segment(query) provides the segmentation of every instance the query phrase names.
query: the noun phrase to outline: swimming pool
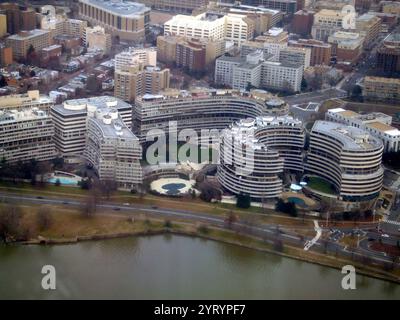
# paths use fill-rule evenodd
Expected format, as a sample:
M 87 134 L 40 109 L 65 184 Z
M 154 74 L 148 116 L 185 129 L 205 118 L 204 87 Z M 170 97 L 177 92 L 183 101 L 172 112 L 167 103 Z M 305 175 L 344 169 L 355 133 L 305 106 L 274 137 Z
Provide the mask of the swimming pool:
M 57 180 L 59 180 L 61 185 L 78 185 L 78 182 L 76 178 L 60 177 L 55 176 L 47 180 L 50 183 L 56 184 L 57 182 Z
M 304 200 L 300 198 L 296 197 L 290 197 L 287 199 L 290 203 L 291 202 L 301 207 L 305 207 L 307 206 Z
M 167 190 L 166 193 L 166 194 L 171 195 L 175 195 L 180 193 L 181 192 L 180 190 L 184 188 L 187 185 L 183 183 L 169 183 L 162 186 L 162 189 Z

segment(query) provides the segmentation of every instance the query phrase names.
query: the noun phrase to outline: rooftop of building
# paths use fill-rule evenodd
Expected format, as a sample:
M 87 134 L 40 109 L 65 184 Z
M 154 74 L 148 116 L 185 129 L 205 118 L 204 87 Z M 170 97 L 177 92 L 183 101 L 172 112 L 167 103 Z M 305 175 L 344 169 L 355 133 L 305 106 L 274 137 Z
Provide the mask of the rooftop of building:
M 12 35 L 7 38 L 7 39 L 14 40 L 26 40 L 40 36 L 45 34 L 49 34 L 50 32 L 49 30 L 35 29 L 34 30 L 28 31 L 22 31 L 17 34 Z
M 47 113 L 35 107 L 31 108 L 27 108 L 22 110 L 17 110 L 13 109 L 9 110 L 0 110 L 0 124 L 10 123 L 22 121 L 26 121 L 30 120 L 46 118 L 48 117 Z
M 224 131 L 225 136 L 231 136 L 238 141 L 243 144 L 245 144 L 253 148 L 254 150 L 267 149 L 265 145 L 259 142 L 257 138 L 257 131 L 259 131 L 266 127 L 283 126 L 303 127 L 302 122 L 290 116 L 280 116 L 276 117 L 272 116 L 261 116 L 263 117 L 249 118 L 240 120 L 230 125 L 229 129 Z
M 369 127 L 381 132 L 388 134 L 392 136 L 400 136 L 400 130 L 398 130 L 398 129 L 386 124 L 379 121 L 374 121 L 366 124 Z
M 96 110 L 102 108 L 116 108 L 117 110 L 122 109 L 127 109 L 132 108 L 131 105 L 118 98 L 110 96 L 100 96 L 96 97 L 86 98 L 67 100 L 62 103 L 64 104 L 55 105 L 51 108 L 61 114 L 67 115 L 80 114 L 86 114 L 89 109 Z
M 331 137 L 341 142 L 344 148 L 350 150 L 364 150 L 375 149 L 382 146 L 382 142 L 378 139 L 369 134 L 367 131 L 354 127 L 341 124 L 336 122 L 324 121 L 319 120 L 314 123 L 312 128 L 312 132 L 318 132 Z
M 267 102 L 274 99 L 284 102 L 284 101 L 276 97 L 272 94 L 266 91 L 259 89 L 255 89 L 248 92 L 243 92 L 238 90 L 230 89 L 219 89 L 197 88 L 189 91 L 185 90 L 170 89 L 163 91 L 158 94 L 146 94 L 140 97 L 136 97 L 136 101 L 151 102 L 164 100 L 177 99 L 189 98 L 193 99 L 197 99 L 209 97 L 216 96 L 240 97 L 244 99 L 250 99 L 259 100 Z
M 26 93 L 20 94 L 13 94 L 4 96 L 0 96 L 0 108 L 3 107 L 15 106 L 33 103 L 51 103 L 52 101 L 49 97 L 45 95 L 41 95 L 38 90 L 31 90 Z
M 392 32 L 394 33 L 390 33 L 384 40 L 386 42 L 400 42 L 400 32 Z
M 356 18 L 359 21 L 369 21 L 377 17 L 375 16 L 377 15 L 375 15 L 371 13 L 365 13 L 361 15 Z
M 99 8 L 121 16 L 133 17 L 138 16 L 150 11 L 150 8 L 146 7 L 144 4 L 140 3 L 122 0 L 79 0 L 79 2 L 86 3 Z
M 321 9 L 314 15 L 319 16 L 336 17 L 343 17 L 347 15 L 348 14 L 347 12 L 343 12 L 340 10 L 325 9 Z
M 138 141 L 137 137 L 133 134 L 131 130 L 125 125 L 123 121 L 118 114 L 118 110 L 114 109 L 103 108 L 103 113 L 94 117 L 90 117 L 91 121 L 95 122 L 102 132 L 104 138 L 125 138 L 123 139 L 129 138 L 134 139 Z

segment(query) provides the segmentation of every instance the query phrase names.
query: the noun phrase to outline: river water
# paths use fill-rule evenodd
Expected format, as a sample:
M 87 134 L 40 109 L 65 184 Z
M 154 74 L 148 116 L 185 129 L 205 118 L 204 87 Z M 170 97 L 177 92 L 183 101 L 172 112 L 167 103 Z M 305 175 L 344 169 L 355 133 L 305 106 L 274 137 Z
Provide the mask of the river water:
M 357 275 L 357 290 L 342 290 L 341 285 L 342 274 L 338 270 L 252 250 L 203 239 L 171 235 L 154 236 L 86 242 L 70 245 L 46 246 L 0 246 L 0 299 L 115 299 L 119 298 L 128 299 L 297 299 L 400 299 L 400 285 Z M 53 265 L 56 270 L 57 289 L 53 291 L 46 291 L 41 288 L 41 270 L 43 265 Z

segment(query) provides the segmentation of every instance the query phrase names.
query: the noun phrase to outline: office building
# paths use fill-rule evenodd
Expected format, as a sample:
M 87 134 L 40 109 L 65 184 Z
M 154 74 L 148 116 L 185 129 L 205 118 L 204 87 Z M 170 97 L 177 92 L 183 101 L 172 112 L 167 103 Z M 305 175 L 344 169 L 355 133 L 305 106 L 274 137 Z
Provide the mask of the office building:
M 301 83 L 303 75 L 303 66 L 297 64 L 285 63 L 270 61 L 265 61 L 262 65 L 261 87 L 263 88 L 277 90 L 281 91 L 296 92 L 301 92 Z
M 295 0 L 244 0 L 241 4 L 247 5 L 264 7 L 269 9 L 278 10 L 283 12 L 286 14 L 294 14 L 297 10 L 298 12 L 297 1 Z
M 285 64 L 298 65 L 302 65 L 304 70 L 310 66 L 311 58 L 311 49 L 309 48 L 295 47 L 288 47 L 281 50 L 280 49 L 279 58 L 279 62 Z
M 384 152 L 396 152 L 400 151 L 400 130 L 391 126 L 392 122 L 392 117 L 382 113 L 376 112 L 364 114 L 360 114 L 352 111 L 341 108 L 336 108 L 334 109 L 329 109 L 325 116 L 326 120 L 332 121 L 363 129 L 382 141 L 384 148 Z
M 323 178 L 331 183 L 334 187 L 340 199 L 346 201 L 366 201 L 376 198 L 381 190 L 383 178 L 383 169 L 381 165 L 383 149 L 383 143 L 363 129 L 345 125 L 339 123 L 319 120 L 315 122 L 311 130 L 310 137 L 310 143 L 305 170 L 309 173 Z
M 115 70 L 120 70 L 124 68 L 134 67 L 135 65 L 142 64 L 146 66 L 156 66 L 157 62 L 157 48 L 153 47 L 145 48 L 140 48 L 130 47 L 129 49 L 115 55 Z
M 377 51 L 377 67 L 389 75 L 392 75 L 400 72 L 400 33 L 390 33 L 384 40 L 382 46 L 379 47 Z
M 207 0 L 140 0 L 138 1 L 153 9 L 172 12 L 187 14 L 192 14 L 194 10 L 203 7 L 207 5 L 209 1 Z
M 195 16 L 176 15 L 164 24 L 164 35 L 184 36 L 190 38 L 206 38 L 214 40 L 219 40 L 223 39 L 227 41 L 233 41 L 235 45 L 240 46 L 243 42 L 252 38 L 254 34 L 254 22 L 244 15 L 234 14 L 219 14 L 206 12 Z
M 50 32 L 46 30 L 35 29 L 30 31 L 22 31 L 17 34 L 12 35 L 6 38 L 6 46 L 12 48 L 13 56 L 14 60 L 19 61 L 17 60 L 26 59 L 28 52 L 31 45 L 36 52 L 40 52 L 44 48 L 50 46 L 52 41 Z
M 11 110 L 13 109 L 20 110 L 32 108 L 36 108 L 45 112 L 49 114 L 51 106 L 55 103 L 46 95 L 40 95 L 39 90 L 30 90 L 26 93 L 20 94 L 15 94 L 3 96 L 0 96 L 0 110 Z
M 365 100 L 374 101 L 388 102 L 393 103 L 400 103 L 400 79 L 396 78 L 377 77 L 365 76 L 363 83 L 363 96 Z
M 302 10 L 298 10 L 293 16 L 293 19 L 291 23 L 291 31 L 303 37 L 309 36 L 311 33 L 312 26 L 313 24 L 315 11 Z
M 332 48 L 331 44 L 322 42 L 322 41 L 311 39 L 301 39 L 297 40 L 289 40 L 289 46 L 292 47 L 308 48 L 311 49 L 310 66 L 323 65 L 330 65 L 331 62 Z
M 103 27 L 107 32 L 112 34 L 112 36 L 117 37 L 122 40 L 135 41 L 144 41 L 145 37 L 149 30 L 150 14 L 150 9 L 143 4 L 121 0 L 114 1 L 110 0 L 79 0 L 79 14 L 82 19 L 89 21 L 92 25 Z
M 352 64 L 356 63 L 362 54 L 364 38 L 358 33 L 338 31 L 328 37 L 328 41 L 332 46 L 332 56 L 336 58 L 337 62 L 344 62 Z
M 326 42 L 329 36 L 333 34 L 338 31 L 349 29 L 355 29 L 355 22 L 356 16 L 355 12 L 349 11 L 344 12 L 336 10 L 323 9 L 315 13 L 311 34 L 314 39 L 319 40 Z
M 85 28 L 84 43 L 89 49 L 97 49 L 102 50 L 106 55 L 110 52 L 112 44 L 111 34 L 107 33 L 104 28 L 99 26 L 96 26 L 92 28 L 89 27 Z
M 53 141 L 54 131 L 54 125 L 50 117 L 46 112 L 35 107 L 31 108 L 11 109 L 0 109 L 0 159 L 4 159 L 9 163 L 14 163 L 28 161 L 34 159 L 38 161 L 45 161 L 55 158 L 55 146 Z
M 364 48 L 368 49 L 371 48 L 380 35 L 381 29 L 381 19 L 374 15 L 366 13 L 356 18 L 356 30 L 360 35 L 364 37 Z

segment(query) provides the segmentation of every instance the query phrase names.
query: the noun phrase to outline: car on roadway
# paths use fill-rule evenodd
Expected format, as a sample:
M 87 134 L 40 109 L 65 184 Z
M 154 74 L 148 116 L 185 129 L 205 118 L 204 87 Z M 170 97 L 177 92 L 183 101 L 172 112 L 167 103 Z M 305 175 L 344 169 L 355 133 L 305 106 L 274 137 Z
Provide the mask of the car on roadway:
M 118 211 L 122 210 L 118 207 L 116 207 L 112 210 Z
M 130 206 L 130 203 L 123 203 L 124 206 Z
M 389 238 L 389 235 L 387 234 L 382 234 L 381 236 L 385 238 Z
M 152 205 L 154 206 L 151 206 L 152 209 L 158 209 L 158 206 Z

